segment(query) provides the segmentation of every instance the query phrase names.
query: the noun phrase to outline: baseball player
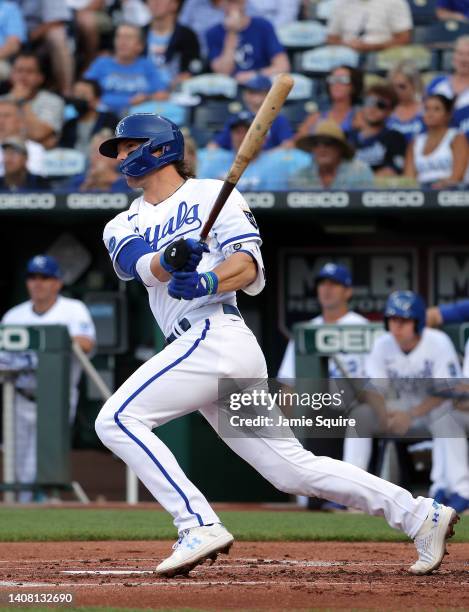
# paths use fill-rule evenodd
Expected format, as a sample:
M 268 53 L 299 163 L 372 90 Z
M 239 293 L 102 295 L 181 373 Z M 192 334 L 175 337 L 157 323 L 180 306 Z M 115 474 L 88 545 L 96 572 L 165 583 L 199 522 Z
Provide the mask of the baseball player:
M 422 297 L 410 291 L 398 291 L 391 294 L 386 303 L 384 315 L 387 333 L 377 338 L 367 361 L 368 376 L 380 388 L 381 394 L 368 394 L 372 407 L 362 404 L 351 413 L 358 420 L 360 437 L 347 437 L 344 447 L 344 460 L 360 467 L 367 467 L 371 453 L 371 439 L 365 436 L 387 431 L 398 435 L 433 435 L 432 485 L 430 490 L 437 500 L 444 499 L 459 512 L 466 509 L 462 502 L 469 492 L 469 471 L 467 445 L 463 429 L 455 417 L 451 402 L 428 394 L 427 385 L 421 380 L 459 378 L 461 374 L 458 358 L 454 347 L 448 336 L 441 331 L 425 327 L 426 308 Z M 374 418 L 373 408 L 380 418 Z M 447 492 L 452 493 L 447 500 Z
M 88 310 L 81 301 L 61 296 L 60 291 L 62 287 L 61 274 L 57 261 L 53 257 L 45 255 L 37 255 L 27 263 L 26 274 L 26 286 L 30 299 L 12 308 L 5 313 L 1 322 L 6 325 L 66 325 L 71 337 L 87 353 L 91 352 L 95 344 L 95 328 Z M 36 393 L 37 383 L 34 371 L 18 375 L 15 385 L 15 420 L 16 442 L 15 464 L 16 478 L 19 483 L 33 483 L 36 476 L 36 426 L 37 418 Z M 71 366 L 70 403 L 70 423 L 74 420 L 78 399 L 78 386 L 81 374 L 81 367 L 77 359 L 72 356 Z M 35 353 L 27 352 L 21 355 L 2 353 L 2 359 L 18 364 L 19 369 L 34 370 L 37 363 Z M 18 502 L 30 502 L 33 496 L 31 491 L 26 490 L 19 493 Z
M 236 292 L 242 290 L 251 296 L 259 293 L 265 285 L 264 268 L 260 250 L 261 240 L 256 222 L 245 201 L 235 188 L 211 229 L 206 245 L 199 242 L 200 231 L 223 183 L 212 179 L 197 180 L 189 176 L 184 166 L 184 141 L 179 128 L 169 120 L 153 114 L 136 114 L 122 119 L 116 128 L 116 137 L 101 144 L 101 154 L 117 158 L 130 187 L 144 190 L 127 211 L 120 213 L 106 225 L 103 237 L 117 275 L 122 281 L 136 279 L 146 287 L 152 312 L 167 338 L 167 346 L 136 370 L 104 405 L 96 421 L 96 430 L 102 442 L 130 466 L 164 508 L 172 514 L 179 536 L 171 555 L 157 566 L 157 573 L 168 577 L 186 573 L 196 565 L 230 548 L 234 540 L 203 495 L 185 475 L 171 452 L 152 430 L 173 419 L 197 410 L 217 429 L 218 379 L 224 377 L 235 379 L 267 379 L 267 371 L 264 356 L 253 334 L 246 326 L 236 305 Z M 280 490 L 295 494 L 318 496 L 361 509 L 370 514 L 384 515 L 389 523 L 414 538 L 419 558 L 409 571 L 424 575 L 439 567 L 445 552 L 445 541 L 458 517 L 455 511 L 426 498 L 415 498 L 407 491 L 350 465 L 325 457 L 315 457 L 294 438 L 266 437 L 245 438 L 229 437 L 225 442 Z
M 310 320 L 311 324 L 316 325 L 330 324 L 351 325 L 360 325 L 367 324 L 368 320 L 361 315 L 349 309 L 349 303 L 352 296 L 352 278 L 347 266 L 330 262 L 321 268 L 315 279 L 315 286 L 319 303 L 321 307 L 321 314 Z M 365 377 L 365 358 L 364 354 L 340 353 L 333 359 L 329 359 L 328 368 L 330 378 L 340 378 L 345 375 L 354 378 Z M 278 372 L 277 378 L 289 386 L 295 378 L 295 341 L 291 339 L 288 344 Z M 319 439 L 312 441 L 306 440 L 309 449 L 319 454 L 326 454 L 337 458 L 342 456 L 342 443 L 338 439 Z M 312 509 L 335 510 L 343 510 L 344 506 L 331 502 L 323 502 L 299 495 L 296 502 L 301 506 L 308 506 Z
M 352 278 L 350 272 L 346 266 L 330 262 L 323 266 L 316 277 L 315 284 L 318 300 L 321 307 L 321 314 L 310 320 L 311 324 L 316 325 L 330 324 L 351 325 L 360 325 L 367 324 L 368 320 L 361 315 L 349 309 L 349 302 L 352 296 Z M 340 353 L 338 355 L 341 365 L 350 377 L 365 377 L 365 362 L 363 354 L 352 354 Z M 281 380 L 295 379 L 295 351 L 294 340 L 290 339 L 277 376 Z M 341 378 L 344 374 L 334 360 L 329 360 L 329 377 L 334 378 Z

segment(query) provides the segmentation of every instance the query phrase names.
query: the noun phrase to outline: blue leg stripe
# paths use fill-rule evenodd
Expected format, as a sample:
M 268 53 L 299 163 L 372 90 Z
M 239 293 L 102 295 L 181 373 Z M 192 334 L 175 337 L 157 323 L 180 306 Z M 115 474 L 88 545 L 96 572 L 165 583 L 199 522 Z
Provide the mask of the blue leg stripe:
M 201 335 L 186 353 L 175 361 L 164 368 L 148 380 L 128 398 L 115 414 L 114 419 L 119 428 L 135 442 L 136 442 L 155 464 L 169 482 L 180 495 L 184 501 L 188 512 L 196 517 L 201 527 L 204 523 L 200 515 L 192 510 L 189 500 L 183 491 L 172 478 L 151 451 L 133 434 L 123 425 L 119 419 L 119 415 L 137 395 L 141 393 L 145 388 L 155 380 L 190 356 L 201 342 L 206 336 L 207 332 L 210 328 L 210 322 L 207 318 L 205 322 L 205 327 Z

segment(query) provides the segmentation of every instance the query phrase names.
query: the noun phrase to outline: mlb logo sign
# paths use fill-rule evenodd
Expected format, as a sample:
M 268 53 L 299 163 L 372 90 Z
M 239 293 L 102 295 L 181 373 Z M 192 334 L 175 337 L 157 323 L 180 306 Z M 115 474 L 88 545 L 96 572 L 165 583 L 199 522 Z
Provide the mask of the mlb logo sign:
M 353 282 L 353 296 L 349 307 L 371 320 L 381 321 L 386 299 L 392 291 L 398 290 L 415 289 L 417 280 L 417 256 L 415 249 L 387 249 L 373 248 L 365 249 L 352 247 L 348 249 L 285 249 L 280 251 L 279 280 L 279 328 L 286 336 L 290 336 L 293 325 L 310 319 L 321 312 L 315 290 L 315 279 L 321 268 L 330 262 L 344 265 L 351 271 Z

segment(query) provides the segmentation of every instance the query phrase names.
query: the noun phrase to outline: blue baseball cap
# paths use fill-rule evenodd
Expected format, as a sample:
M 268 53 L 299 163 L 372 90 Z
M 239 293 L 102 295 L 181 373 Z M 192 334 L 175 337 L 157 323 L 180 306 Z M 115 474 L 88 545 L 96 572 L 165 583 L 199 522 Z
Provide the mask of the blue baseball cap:
M 246 89 L 257 91 L 268 91 L 272 85 L 272 81 L 266 76 L 260 74 L 250 79 L 242 85 Z
M 230 118 L 228 124 L 230 129 L 239 125 L 243 124 L 249 126 L 252 122 L 255 116 L 253 113 L 247 110 L 243 110 L 238 113 Z
M 40 274 L 44 276 L 56 278 L 61 278 L 61 272 L 58 263 L 55 258 L 47 255 L 40 254 L 35 256 L 27 262 L 26 275 Z
M 341 264 L 337 264 L 331 262 L 324 265 L 321 269 L 316 277 L 315 282 L 317 283 L 322 280 L 327 279 L 334 281 L 343 285 L 346 287 L 352 287 L 352 279 L 351 274 L 347 267 Z

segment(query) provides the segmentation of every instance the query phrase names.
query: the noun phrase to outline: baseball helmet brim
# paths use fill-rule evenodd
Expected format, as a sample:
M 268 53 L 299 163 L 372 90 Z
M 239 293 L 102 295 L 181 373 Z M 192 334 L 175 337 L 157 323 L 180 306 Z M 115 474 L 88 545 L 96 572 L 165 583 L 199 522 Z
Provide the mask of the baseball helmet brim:
M 118 143 L 127 140 L 132 140 L 145 142 L 151 139 L 149 138 L 133 138 L 129 136 L 121 136 L 112 138 L 105 141 L 99 146 L 99 152 L 104 156 L 111 158 L 117 158 L 118 152 Z

